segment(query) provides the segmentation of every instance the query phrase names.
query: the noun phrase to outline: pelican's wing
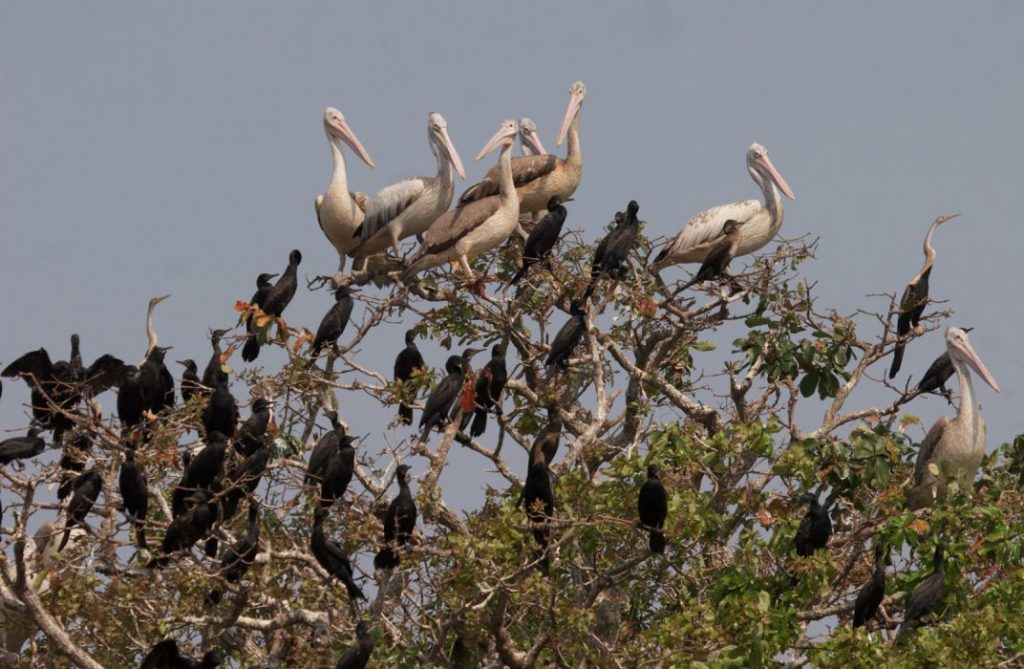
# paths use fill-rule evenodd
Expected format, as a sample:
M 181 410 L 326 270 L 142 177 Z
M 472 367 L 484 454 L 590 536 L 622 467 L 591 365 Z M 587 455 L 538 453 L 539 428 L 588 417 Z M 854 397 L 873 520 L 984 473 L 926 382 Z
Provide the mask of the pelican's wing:
M 763 204 L 756 199 L 712 207 L 695 215 L 665 247 L 656 259 L 656 262 L 664 261 L 668 262 L 686 252 L 704 244 L 712 243 L 722 236 L 725 222 L 732 219 L 743 224 L 763 209 Z
M 518 188 L 532 181 L 547 175 L 555 169 L 558 159 L 552 154 L 524 156 L 511 159 L 512 172 L 514 185 Z M 460 207 L 472 202 L 499 193 L 500 173 L 500 166 L 496 165 L 489 170 L 481 182 L 469 187 L 460 197 L 458 203 Z
M 491 217 L 500 208 L 500 199 L 495 196 L 471 202 L 464 206 L 445 213 L 435 221 L 425 235 L 423 244 L 416 256 L 439 253 L 451 248 L 463 237 Z
M 319 227 L 323 232 L 323 228 L 322 221 L 320 215 L 320 211 L 325 195 L 321 194 L 316 196 L 314 203 L 316 215 Z
M 350 197 L 354 202 L 356 206 L 361 212 L 365 214 L 370 203 L 371 199 L 365 192 L 359 191 L 350 191 L 349 193 Z
M 923 481 L 929 460 L 931 459 L 943 437 L 945 430 L 949 423 L 949 419 L 944 416 L 938 419 L 929 430 L 920 446 L 915 466 L 914 479 L 914 486 L 918 485 Z
M 428 188 L 430 179 L 423 177 L 414 177 L 389 186 L 381 190 L 368 202 L 362 224 L 356 229 L 355 234 L 365 241 L 373 237 L 391 221 L 397 217 L 416 201 Z

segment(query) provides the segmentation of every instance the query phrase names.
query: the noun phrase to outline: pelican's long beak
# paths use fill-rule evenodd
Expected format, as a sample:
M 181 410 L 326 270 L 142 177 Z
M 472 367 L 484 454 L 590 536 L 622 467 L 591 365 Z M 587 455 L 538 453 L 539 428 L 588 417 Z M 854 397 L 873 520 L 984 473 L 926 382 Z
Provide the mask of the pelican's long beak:
M 452 142 L 445 127 L 441 127 L 440 132 L 442 141 L 457 174 L 464 180 L 467 178 L 461 159 Z
M 779 189 L 790 199 L 795 201 L 795 195 L 786 181 L 776 169 L 768 157 L 766 155 L 757 158 L 755 162 L 764 170 Z
M 570 126 L 578 113 L 582 103 L 584 95 L 578 89 L 574 88 L 571 94 L 568 106 L 564 115 L 556 141 L 556 146 L 561 146 L 566 136 Z
M 544 155 L 548 153 L 542 144 L 535 130 L 531 129 L 522 132 L 523 136 L 527 142 L 533 149 L 537 155 Z
M 963 343 L 954 342 L 954 347 L 971 368 L 973 368 L 984 381 L 998 393 L 1001 390 L 998 384 L 987 369 L 976 352 L 965 337 Z
M 513 121 L 509 120 L 502 123 L 500 128 L 492 137 L 476 156 L 475 160 L 480 160 L 500 145 L 512 142 L 517 131 L 517 124 Z
M 335 130 L 338 135 L 369 167 L 375 168 L 374 162 L 368 153 L 347 123 L 345 119 L 332 119 L 330 123 L 331 127 Z

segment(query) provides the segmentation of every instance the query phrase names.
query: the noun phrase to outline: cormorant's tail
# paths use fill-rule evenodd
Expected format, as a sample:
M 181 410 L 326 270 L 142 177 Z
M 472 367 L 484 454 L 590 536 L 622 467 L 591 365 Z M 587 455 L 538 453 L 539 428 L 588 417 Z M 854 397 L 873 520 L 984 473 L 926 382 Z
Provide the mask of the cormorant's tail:
M 255 335 L 249 335 L 246 339 L 242 351 L 242 357 L 244 361 L 251 362 L 257 359 L 260 351 L 260 345 L 257 340 Z
M 664 534 L 661 530 L 655 529 L 650 530 L 649 546 L 652 553 L 664 553 L 665 551 L 666 543 Z
M 412 407 L 404 403 L 400 403 L 398 412 L 400 424 L 411 425 L 413 418 L 413 411 Z
M 487 421 L 487 411 L 481 408 L 476 408 L 473 420 L 470 430 L 471 437 L 477 437 L 485 433 Z
M 390 547 L 385 547 L 378 552 L 374 558 L 374 568 L 380 570 L 389 569 L 393 569 L 400 564 L 400 558 L 396 552 Z
M 904 345 L 897 345 L 893 352 L 893 360 L 890 368 L 889 375 L 889 379 L 893 379 L 900 370 L 904 353 Z

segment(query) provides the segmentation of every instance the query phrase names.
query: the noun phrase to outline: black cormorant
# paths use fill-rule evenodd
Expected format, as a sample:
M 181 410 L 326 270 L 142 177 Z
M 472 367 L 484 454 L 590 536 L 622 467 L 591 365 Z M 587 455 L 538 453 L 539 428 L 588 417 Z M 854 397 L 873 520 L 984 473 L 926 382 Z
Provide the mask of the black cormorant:
M 402 464 L 397 468 L 396 476 L 399 487 L 399 493 L 390 503 L 387 509 L 384 521 L 384 540 L 385 546 L 377 554 L 374 559 L 374 568 L 379 569 L 392 569 L 398 566 L 400 562 L 400 557 L 398 548 L 407 544 L 415 527 L 418 512 L 408 484 L 408 473 L 410 469 L 409 465 Z
M 417 332 L 413 329 L 409 329 L 405 334 L 405 346 L 396 357 L 394 365 L 394 378 L 396 382 L 405 382 L 412 378 L 414 373 L 426 367 L 423 357 L 414 341 Z M 399 407 L 399 419 L 402 424 L 411 425 L 413 418 L 413 408 L 401 401 Z
M 649 547 L 652 553 L 665 553 L 665 539 L 663 531 L 664 523 L 667 516 L 667 497 L 665 489 L 659 477 L 660 469 L 656 464 L 649 464 L 647 470 L 647 477 L 639 492 L 638 503 L 639 518 L 642 524 L 649 532 Z

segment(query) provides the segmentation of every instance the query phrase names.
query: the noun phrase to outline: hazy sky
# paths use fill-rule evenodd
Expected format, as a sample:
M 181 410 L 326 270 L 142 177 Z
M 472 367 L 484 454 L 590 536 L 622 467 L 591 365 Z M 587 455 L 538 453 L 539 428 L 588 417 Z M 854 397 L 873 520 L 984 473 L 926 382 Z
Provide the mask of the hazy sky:
M 585 172 L 567 223 L 594 239 L 616 209 L 635 197 L 652 237 L 672 233 L 701 208 L 759 196 L 743 165 L 749 143 L 762 142 L 798 197 L 787 207 L 783 234 L 821 236 L 819 259 L 805 267 L 824 305 L 885 308 L 873 293 L 900 291 L 922 262 L 920 244 L 928 223 L 940 213 L 964 214 L 939 230 L 931 293 L 957 311 L 953 322 L 976 327 L 971 339 L 1004 391 L 979 390 L 992 446 L 1022 430 L 1019 408 L 1024 373 L 1016 333 L 1020 330 L 1017 208 L 1024 172 L 1021 6 L 1006 2 L 712 3 L 452 3 L 174 3 L 155 8 L 133 3 L 37 3 L 0 5 L 0 282 L 5 326 L 0 363 L 41 345 L 64 360 L 71 331 L 81 333 L 86 362 L 107 351 L 136 363 L 145 349 L 143 318 L 148 297 L 173 293 L 156 313 L 161 342 L 175 347 L 172 357 L 209 358 L 208 328 L 234 325 L 233 301 L 250 297 L 257 272 L 281 272 L 292 247 L 303 250 L 305 275 L 333 272 L 337 255 L 316 225 L 312 202 L 327 184 L 332 166 L 320 119 L 325 105 L 338 106 L 377 163 L 372 171 L 348 155 L 349 185 L 370 192 L 408 176 L 434 173 L 425 135 L 426 113 L 441 111 L 474 182 L 492 162 L 469 164 L 503 118 L 531 115 L 550 151 L 572 80 L 583 79 L 589 90 L 580 121 Z M 367 342 L 359 360 L 387 372 L 402 341 L 398 326 Z M 301 290 L 286 313 L 289 323 L 315 327 L 329 303 L 328 295 Z M 377 433 L 391 415 L 342 396 L 341 411 L 356 433 Z M 902 374 L 918 375 L 945 346 L 939 332 L 909 346 Z M 26 388 L 6 381 L 0 409 L 0 429 L 22 427 Z M 455 480 L 447 475 L 446 498 L 458 505 L 480 499 L 479 487 Z M 930 398 L 910 406 L 928 424 L 949 407 Z M 478 472 L 487 462 L 461 453 L 451 472 Z M 433 341 L 423 346 L 429 362 L 440 367 L 446 354 Z M 858 395 L 858 402 L 893 400 L 886 391 Z M 259 361 L 277 366 L 283 356 L 266 353 Z

